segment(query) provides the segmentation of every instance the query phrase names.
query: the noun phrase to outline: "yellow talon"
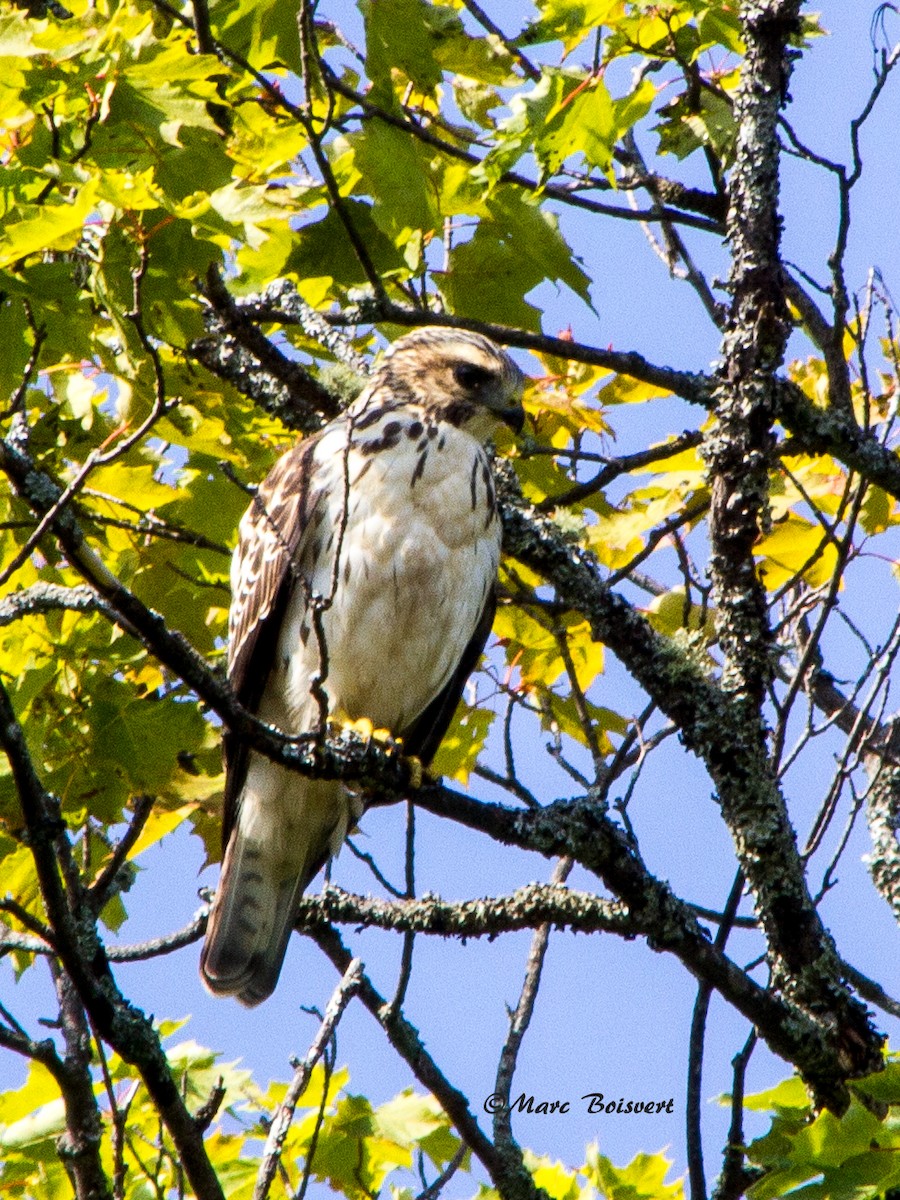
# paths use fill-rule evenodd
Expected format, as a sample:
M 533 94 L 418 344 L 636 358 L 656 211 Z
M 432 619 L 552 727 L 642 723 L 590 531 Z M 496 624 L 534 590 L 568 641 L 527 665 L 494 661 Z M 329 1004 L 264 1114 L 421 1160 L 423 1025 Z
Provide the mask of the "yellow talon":
M 371 720 L 366 717 L 351 719 L 343 714 L 339 714 L 333 720 L 338 729 L 352 732 L 367 741 L 373 741 L 386 744 L 392 740 L 391 731 L 385 728 L 376 728 Z
M 354 720 L 349 720 L 345 722 L 345 727 L 351 730 L 367 741 L 371 739 L 374 733 L 374 726 L 371 720 L 365 717 Z

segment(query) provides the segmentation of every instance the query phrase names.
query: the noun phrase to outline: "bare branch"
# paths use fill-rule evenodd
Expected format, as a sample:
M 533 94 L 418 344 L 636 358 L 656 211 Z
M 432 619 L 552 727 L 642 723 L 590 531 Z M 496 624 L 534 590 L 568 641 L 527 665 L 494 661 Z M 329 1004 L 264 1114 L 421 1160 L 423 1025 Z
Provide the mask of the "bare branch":
M 133 814 L 127 830 L 116 846 L 111 858 L 88 891 L 88 895 L 95 912 L 99 912 L 114 892 L 118 875 L 130 852 L 137 841 L 152 811 L 154 800 L 149 796 L 142 796 L 135 799 L 133 806 Z
M 418 1081 L 434 1095 L 454 1124 L 460 1136 L 482 1163 L 503 1200 L 541 1200 L 542 1194 L 536 1187 L 519 1154 L 503 1155 L 484 1134 L 471 1111 L 467 1098 L 450 1083 L 426 1050 L 417 1031 L 400 1012 L 392 1013 L 390 1006 L 374 987 L 366 974 L 362 975 L 359 994 L 364 1005 L 384 1029 L 392 1046 L 407 1063 Z M 345 972 L 352 960 L 336 931 L 324 928 L 310 935 L 341 972 Z
M 738 1200 L 746 1194 L 746 1188 L 758 1177 L 758 1171 L 748 1169 L 745 1165 L 745 1139 L 743 1131 L 743 1110 L 745 1074 L 757 1042 L 756 1031 L 751 1031 L 743 1048 L 733 1059 L 733 1077 L 731 1110 L 732 1116 L 722 1169 L 713 1191 L 713 1200 Z
M 532 939 L 523 985 L 515 1011 L 511 1014 L 508 1034 L 502 1049 L 495 1079 L 494 1097 L 500 1100 L 495 1109 L 493 1125 L 495 1144 L 506 1153 L 521 1153 L 512 1132 L 510 1097 L 512 1082 L 521 1045 L 531 1020 L 538 991 L 551 928 L 550 923 L 544 923 L 536 930 Z M 574 862 L 569 858 L 560 860 L 554 869 L 551 879 L 551 887 L 563 886 Z
M 328 1003 L 319 1030 L 304 1059 L 296 1064 L 293 1078 L 270 1126 L 257 1175 L 252 1200 L 266 1200 L 278 1167 L 285 1139 L 289 1130 L 297 1103 L 307 1088 L 313 1069 L 332 1039 L 343 1012 L 360 987 L 363 978 L 361 960 L 355 958 L 349 964 Z
M 539 81 L 541 77 L 541 72 L 527 57 L 515 43 L 505 36 L 501 30 L 475 0 L 463 0 L 464 5 L 481 26 L 499 40 L 510 54 L 519 64 L 527 76 L 534 81 Z

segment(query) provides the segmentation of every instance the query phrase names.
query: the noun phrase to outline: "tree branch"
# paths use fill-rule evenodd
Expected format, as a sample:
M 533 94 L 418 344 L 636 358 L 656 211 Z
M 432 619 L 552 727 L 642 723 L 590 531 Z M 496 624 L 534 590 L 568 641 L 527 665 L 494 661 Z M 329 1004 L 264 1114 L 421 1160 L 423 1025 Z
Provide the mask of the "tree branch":
M 558 801 L 539 810 L 520 810 L 478 801 L 452 790 L 425 788 L 416 795 L 416 803 L 435 815 L 454 820 L 486 833 L 499 842 L 534 851 L 548 858 L 570 856 L 598 876 L 627 906 L 634 928 L 654 950 L 672 952 L 698 980 L 707 980 L 733 1006 L 754 1024 L 771 1049 L 796 1066 L 821 1105 L 836 1106 L 844 1099 L 842 1081 L 848 1070 L 841 1045 L 836 1045 L 832 1033 L 796 1006 L 759 986 L 712 944 L 689 905 L 675 896 L 666 884 L 650 874 L 623 832 L 590 800 Z
M 68 896 L 60 875 L 56 842 L 65 843 L 65 826 L 60 817 L 58 804 L 45 792 L 33 768 L 23 734 L 4 687 L 0 683 L 0 742 L 9 760 L 25 820 L 42 895 L 60 959 L 96 1029 L 127 1063 L 136 1067 L 173 1140 L 198 1200 L 225 1200 L 219 1180 L 205 1152 L 203 1140 L 179 1092 L 154 1029 L 145 1016 L 125 1000 L 114 983 L 91 910 L 83 895 Z
M 330 999 L 318 1031 L 304 1059 L 296 1064 L 293 1078 L 270 1126 L 258 1171 L 252 1200 L 266 1200 L 279 1164 L 285 1139 L 289 1130 L 297 1104 L 309 1084 L 313 1069 L 333 1037 L 341 1016 L 352 998 L 358 992 L 362 979 L 362 962 L 355 957 L 348 966 Z
M 470 1109 L 468 1099 L 450 1084 L 426 1050 L 416 1029 L 377 992 L 367 975 L 362 974 L 359 995 L 364 1005 L 382 1026 L 392 1046 L 407 1063 L 418 1081 L 433 1094 L 456 1127 L 459 1134 L 484 1166 L 503 1200 L 546 1200 L 546 1194 L 536 1187 L 519 1155 L 503 1155 L 484 1134 Z M 353 960 L 334 928 L 326 928 L 309 934 L 341 972 L 345 973 Z
M 733 257 L 730 286 L 733 299 L 722 349 L 724 364 L 716 397 L 717 426 L 705 449 L 712 482 L 710 570 L 719 644 L 723 654 L 722 687 L 733 721 L 729 736 L 709 763 L 727 823 L 765 931 L 775 985 L 819 1018 L 830 1033 L 845 1072 L 861 1074 L 879 1067 L 881 1039 L 869 1022 L 867 1013 L 842 983 L 839 957 L 811 899 L 793 832 L 768 750 L 763 705 L 774 667 L 765 591 L 757 573 L 754 548 L 765 524 L 776 405 L 776 374 L 781 365 L 790 329 L 779 252 L 777 124 L 789 77 L 788 37 L 798 28 L 799 0 L 745 0 L 741 7 L 742 30 L 747 50 L 735 107 L 738 136 L 730 191 L 729 236 Z M 831 1104 L 841 1110 L 849 1100 L 840 1070 L 835 1076 Z

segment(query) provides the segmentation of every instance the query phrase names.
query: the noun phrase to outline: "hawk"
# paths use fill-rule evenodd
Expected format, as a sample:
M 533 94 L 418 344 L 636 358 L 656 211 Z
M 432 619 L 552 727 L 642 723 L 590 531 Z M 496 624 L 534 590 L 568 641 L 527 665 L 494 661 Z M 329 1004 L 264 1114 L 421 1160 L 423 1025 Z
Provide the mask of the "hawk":
M 446 731 L 467 678 L 477 662 L 492 626 L 501 532 L 489 462 L 483 444 L 502 422 L 521 430 L 523 375 L 513 361 L 489 339 L 470 332 L 428 326 L 403 336 L 387 350 L 367 387 L 347 411 L 285 454 L 265 479 L 242 520 L 233 565 L 227 672 L 238 700 L 267 723 L 292 736 L 321 728 L 323 719 L 366 720 L 402 739 L 405 752 L 429 763 Z M 227 733 L 222 869 L 200 961 L 202 979 L 213 993 L 235 996 L 248 1007 L 267 999 L 277 983 L 299 897 L 329 857 L 337 853 L 363 805 L 341 782 L 311 779 L 278 765 Z

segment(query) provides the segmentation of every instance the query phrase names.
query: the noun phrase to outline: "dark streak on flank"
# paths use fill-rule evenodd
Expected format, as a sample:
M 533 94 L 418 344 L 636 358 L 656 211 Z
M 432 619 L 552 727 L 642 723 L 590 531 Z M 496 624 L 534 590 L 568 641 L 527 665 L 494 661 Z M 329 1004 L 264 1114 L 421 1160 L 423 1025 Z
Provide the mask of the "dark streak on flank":
M 422 476 L 424 472 L 425 464 L 427 457 L 427 449 L 419 457 L 411 479 L 411 483 L 410 486 L 413 487 Z
M 407 437 L 411 440 L 415 440 L 422 434 L 424 427 L 421 421 L 417 420 L 413 420 L 407 427 L 406 431 Z
M 476 457 L 473 462 L 470 480 L 472 510 L 475 511 L 477 504 L 477 479 L 478 475 L 479 459 Z

